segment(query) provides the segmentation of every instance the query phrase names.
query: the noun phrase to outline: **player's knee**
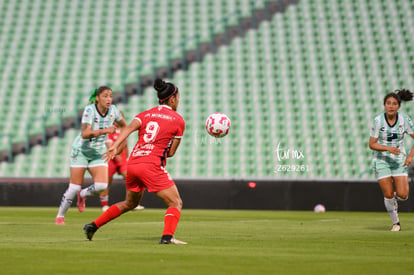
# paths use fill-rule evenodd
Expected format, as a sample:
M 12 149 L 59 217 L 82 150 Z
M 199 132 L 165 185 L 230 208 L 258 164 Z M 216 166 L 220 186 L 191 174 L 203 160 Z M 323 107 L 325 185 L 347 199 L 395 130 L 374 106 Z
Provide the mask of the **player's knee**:
M 101 192 L 107 189 L 108 184 L 106 183 L 99 182 L 95 182 L 94 187 L 95 187 L 95 191 L 100 193 Z
M 398 201 L 406 201 L 408 198 L 408 194 L 397 194 L 396 198 L 397 198 Z
M 127 200 L 126 202 L 125 200 L 125 205 L 127 210 L 131 210 L 135 208 L 138 204 L 139 203 L 135 203 L 137 202 L 131 200 Z
M 176 197 L 178 198 L 171 199 L 167 201 L 166 202 L 167 206 L 170 207 L 176 208 L 180 210 L 182 209 L 183 202 L 182 201 L 180 197 Z
M 174 207 L 180 210 L 181 210 L 183 206 L 183 202 L 182 202 L 181 198 L 177 198 L 175 202 L 175 206 L 172 207 Z

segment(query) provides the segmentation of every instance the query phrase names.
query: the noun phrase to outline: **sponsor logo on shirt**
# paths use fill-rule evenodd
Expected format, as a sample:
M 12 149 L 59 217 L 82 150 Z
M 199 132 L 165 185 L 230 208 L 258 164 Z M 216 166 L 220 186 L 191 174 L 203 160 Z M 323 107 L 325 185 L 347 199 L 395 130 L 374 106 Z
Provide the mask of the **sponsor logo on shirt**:
M 399 125 L 399 126 L 398 130 L 400 134 L 404 133 L 404 129 L 403 125 Z

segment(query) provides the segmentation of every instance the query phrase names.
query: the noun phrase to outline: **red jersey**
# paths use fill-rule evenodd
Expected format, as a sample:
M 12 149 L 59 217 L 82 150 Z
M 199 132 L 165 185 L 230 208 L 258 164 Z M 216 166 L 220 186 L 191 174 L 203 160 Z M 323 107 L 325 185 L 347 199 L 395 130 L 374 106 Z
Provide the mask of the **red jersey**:
M 118 138 L 120 134 L 120 130 L 117 128 L 115 133 L 111 133 L 107 134 L 107 141 L 109 142 L 113 142 L 111 143 L 115 142 Z M 124 150 L 120 153 L 120 157 L 126 161 L 127 157 L 126 152 L 126 148 L 124 148 Z
M 128 164 L 140 163 L 144 162 L 148 163 L 149 162 L 162 166 L 166 165 L 167 154 L 169 150 L 171 143 L 174 138 L 182 138 L 185 127 L 185 121 L 178 113 L 172 110 L 172 108 L 166 105 L 160 105 L 139 114 L 134 118 L 141 122 L 141 126 L 138 133 L 138 140 L 129 158 Z

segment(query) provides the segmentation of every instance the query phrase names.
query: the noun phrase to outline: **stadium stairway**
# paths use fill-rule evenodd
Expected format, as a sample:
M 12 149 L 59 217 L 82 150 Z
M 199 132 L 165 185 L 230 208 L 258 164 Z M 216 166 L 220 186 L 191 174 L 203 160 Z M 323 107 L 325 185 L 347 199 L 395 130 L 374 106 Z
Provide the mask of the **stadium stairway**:
M 221 46 L 228 45 L 237 37 L 244 37 L 249 30 L 256 29 L 264 21 L 269 21 L 277 13 L 281 13 L 285 12 L 288 6 L 297 4 L 300 0 L 276 0 L 272 1 L 264 1 L 264 7 L 257 9 L 252 9 L 252 14 L 244 18 L 233 20 L 230 18 L 225 18 L 218 24 L 210 26 L 214 29 L 216 25 L 224 25 L 224 28 L 218 28 L 223 32 L 212 31 L 211 41 L 197 44 L 195 48 L 189 49 L 185 45 L 185 40 L 177 46 L 182 52 L 182 56 L 170 60 L 167 65 L 158 67 L 152 66 L 148 74 L 137 77 L 138 81 L 135 83 L 126 84 L 123 91 L 115 91 L 113 99 L 113 104 L 122 103 L 127 103 L 129 98 L 134 95 L 142 95 L 145 89 L 152 85 L 153 81 L 156 77 L 163 78 L 170 78 L 178 71 L 183 70 L 187 70 L 190 64 L 196 62 L 201 62 L 207 54 L 215 54 Z M 50 125 L 44 123 L 40 123 L 41 132 L 30 136 L 25 141 L 17 143 L 12 143 L 11 138 L 6 135 L 0 135 L 3 144 L 7 144 L 6 150 L 0 151 L 0 162 L 5 161 L 12 162 L 15 157 L 20 154 L 30 154 L 31 149 L 38 145 L 46 146 L 51 138 L 59 136 L 62 137 L 66 131 L 79 127 L 80 118 L 82 114 L 82 110 L 78 110 L 77 116 L 64 118 L 59 118 L 60 124 Z M 255 1 L 250 1 L 251 7 L 255 7 Z M 52 110 L 59 114 L 59 110 Z

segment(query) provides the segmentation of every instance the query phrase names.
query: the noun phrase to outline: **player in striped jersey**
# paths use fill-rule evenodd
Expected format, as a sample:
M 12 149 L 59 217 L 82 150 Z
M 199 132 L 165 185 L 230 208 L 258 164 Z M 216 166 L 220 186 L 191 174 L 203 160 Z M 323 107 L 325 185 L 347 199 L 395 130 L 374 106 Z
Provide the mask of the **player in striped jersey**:
M 128 161 L 126 184 L 127 191 L 125 201 L 119 202 L 113 205 L 94 221 L 84 226 L 84 230 L 87 238 L 91 241 L 95 232 L 102 226 L 108 222 L 133 209 L 140 203 L 145 189 L 149 192 L 153 192 L 168 206 L 164 218 L 164 228 L 160 244 L 187 244 L 178 240 L 173 237 L 181 215 L 182 201 L 177 188 L 173 180 L 165 168 L 167 158 L 174 155 L 180 143 L 185 127 L 184 119 L 176 112 L 179 101 L 179 94 L 178 89 L 173 83 L 167 83 L 160 79 L 156 79 L 154 85 L 156 90 L 160 105 L 138 114 L 119 136 L 118 138 L 105 154 L 108 160 L 113 158 L 117 153 L 121 152 L 120 146 L 130 134 L 138 130 L 138 141 L 133 149 Z
M 370 134 L 369 146 L 373 151 L 373 168 L 383 194 L 385 207 L 389 214 L 393 225 L 391 231 L 400 231 L 401 229 L 398 213 L 398 205 L 397 200 L 404 201 L 408 199 L 409 190 L 408 179 L 408 168 L 414 155 L 414 146 L 407 156 L 404 141 L 404 135 L 407 134 L 414 138 L 414 126 L 413 122 L 409 116 L 398 112 L 402 101 L 411 101 L 414 95 L 408 90 L 403 89 L 387 94 L 384 98 L 384 106 L 385 112 L 377 115 L 374 119 Z
M 84 211 L 86 197 L 99 195 L 108 186 L 108 165 L 102 158 L 106 149 L 107 133 L 114 133 L 116 129 L 114 123 L 122 129 L 126 126 L 126 123 L 117 107 L 112 104 L 112 91 L 109 87 L 101 86 L 90 97 L 91 104 L 85 107 L 82 117 L 81 128 L 81 132 L 73 141 L 71 154 L 70 177 L 70 183 L 62 198 L 55 222 L 57 224 L 64 225 L 64 216 L 71 205 L 75 196 L 78 195 L 78 200 L 77 205 L 80 212 Z M 93 184 L 82 190 L 81 189 L 84 179 L 85 170 L 88 170 L 94 180 Z

